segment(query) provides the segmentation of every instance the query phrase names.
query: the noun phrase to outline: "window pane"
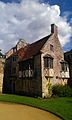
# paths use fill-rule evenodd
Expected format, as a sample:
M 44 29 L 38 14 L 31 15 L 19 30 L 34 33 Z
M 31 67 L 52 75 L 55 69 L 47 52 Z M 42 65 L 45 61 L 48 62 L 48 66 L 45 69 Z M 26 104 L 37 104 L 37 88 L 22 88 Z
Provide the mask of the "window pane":
M 65 71 L 67 71 L 67 64 L 65 64 L 65 65 L 64 68 L 65 66 Z
M 53 68 L 53 59 L 49 58 L 44 58 L 44 67 L 49 68 Z
M 44 58 L 44 67 L 48 67 L 48 58 Z
M 16 61 L 16 56 L 13 56 L 13 61 Z
M 62 72 L 63 71 L 67 71 L 67 63 L 61 63 Z
M 53 59 L 50 59 L 50 68 L 53 68 Z
M 64 70 L 64 63 L 61 63 L 61 66 L 63 72 Z

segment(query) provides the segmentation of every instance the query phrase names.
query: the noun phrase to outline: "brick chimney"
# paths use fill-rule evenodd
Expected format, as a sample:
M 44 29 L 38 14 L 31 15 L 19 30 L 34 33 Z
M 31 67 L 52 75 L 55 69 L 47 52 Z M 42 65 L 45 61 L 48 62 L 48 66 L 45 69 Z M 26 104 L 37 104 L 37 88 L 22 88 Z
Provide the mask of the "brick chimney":
M 53 33 L 57 35 L 58 33 L 58 28 L 55 24 L 51 24 L 51 34 L 53 34 Z

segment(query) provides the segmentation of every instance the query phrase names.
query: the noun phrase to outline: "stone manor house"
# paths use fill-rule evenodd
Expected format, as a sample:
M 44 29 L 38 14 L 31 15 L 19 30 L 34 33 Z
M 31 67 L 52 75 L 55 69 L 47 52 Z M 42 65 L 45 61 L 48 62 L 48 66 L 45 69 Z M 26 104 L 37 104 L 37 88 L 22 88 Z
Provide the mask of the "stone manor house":
M 58 37 L 58 29 L 56 25 L 54 24 L 52 24 L 51 27 L 51 34 L 42 38 L 39 40 L 31 44 L 26 43 L 24 40 L 20 40 L 17 44 L 16 46 L 9 50 L 6 54 L 5 68 L 4 73 L 3 91 L 5 93 L 21 94 L 24 95 L 35 96 L 48 97 L 49 93 L 48 89 L 48 85 L 49 83 L 53 85 L 56 84 L 67 84 L 69 76 L 69 68 L 67 63 L 64 59 L 64 54 L 60 43 Z

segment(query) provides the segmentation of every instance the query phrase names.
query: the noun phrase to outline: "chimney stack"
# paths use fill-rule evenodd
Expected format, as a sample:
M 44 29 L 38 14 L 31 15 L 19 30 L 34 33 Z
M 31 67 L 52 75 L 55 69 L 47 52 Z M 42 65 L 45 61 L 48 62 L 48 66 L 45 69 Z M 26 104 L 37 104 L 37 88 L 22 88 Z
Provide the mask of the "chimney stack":
M 58 32 L 58 28 L 55 24 L 51 24 L 51 34 L 56 34 L 57 36 Z

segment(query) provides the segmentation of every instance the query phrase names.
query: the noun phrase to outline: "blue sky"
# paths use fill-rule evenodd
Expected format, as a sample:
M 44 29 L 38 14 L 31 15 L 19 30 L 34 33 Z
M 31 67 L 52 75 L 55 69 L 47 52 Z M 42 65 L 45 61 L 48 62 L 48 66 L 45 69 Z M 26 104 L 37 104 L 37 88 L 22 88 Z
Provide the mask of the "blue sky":
M 19 0 L 0 0 L 1 1 L 6 3 L 9 2 L 10 3 L 15 2 L 19 3 L 21 1 Z
M 48 24 L 49 26 L 53 21 L 53 20 L 52 16 L 48 13 L 45 12 L 45 9 L 50 9 L 51 14 L 53 14 L 54 20 L 54 22 L 58 25 L 59 29 L 59 33 L 61 44 L 63 45 L 64 51 L 66 51 L 72 49 L 72 0 L 24 0 L 0 0 L 1 2 L 1 4 L 0 4 L 2 8 L 1 10 L 2 16 L 1 25 L 3 20 L 5 24 L 6 25 L 0 27 L 4 27 L 0 35 L 1 38 L 0 43 L 1 44 L 5 41 L 9 40 L 9 44 L 8 45 L 6 41 L 5 44 L 6 46 L 10 46 L 9 47 L 7 50 L 5 46 L 0 45 L 5 53 L 5 51 L 6 51 L 15 44 L 16 44 L 17 40 L 17 39 L 26 37 L 24 38 L 27 40 L 28 38 L 28 42 L 33 42 L 33 39 L 37 40 L 39 35 L 41 38 L 43 32 L 43 36 L 47 35 L 47 30 L 49 31 L 50 29 L 49 27 L 48 30 L 45 23 L 48 19 L 47 18 L 44 23 L 44 21 L 40 21 L 42 22 L 40 23 L 37 22 L 42 19 L 38 16 L 40 15 L 42 18 L 43 16 L 47 17 L 47 14 L 50 15 L 51 21 L 49 19 Z M 3 31 L 7 29 L 9 31 L 11 31 L 10 34 L 6 33 L 7 32 Z M 9 16 L 9 20 L 8 18 L 8 13 L 10 14 L 11 11 L 11 20 Z M 39 12 L 35 10 L 35 8 L 36 7 L 39 9 Z M 26 10 L 26 14 L 22 12 L 24 11 L 22 10 Z M 21 24 L 21 28 L 18 32 L 19 27 L 20 29 L 20 23 Z M 24 25 L 26 29 L 25 30 L 22 26 Z M 37 15 L 38 21 L 37 18 L 36 20 L 35 15 Z M 9 28 L 14 26 L 12 25 L 15 25 L 13 29 L 12 27 L 11 29 Z M 40 10 L 38 6 L 39 6 L 43 9 L 41 9 Z M 18 7 L 21 10 L 19 11 L 18 12 Z M 27 10 L 31 12 L 28 14 Z M 34 22 L 35 20 L 36 25 L 35 27 Z M 45 28 L 45 32 L 44 33 L 43 28 Z M 24 21 L 27 21 L 25 25 Z M 7 19 L 4 21 L 3 18 Z M 29 23 L 28 19 L 29 20 L 30 18 L 30 23 Z M 33 4 L 34 4 L 35 7 L 34 7 L 33 8 Z M 27 8 L 28 6 L 30 7 L 29 9 Z M 52 9 L 53 11 L 55 13 L 52 13 Z M 40 32 L 37 33 L 37 31 L 40 31 Z M 12 39 L 15 39 L 13 42 Z M 23 22 L 22 24 L 19 22 Z M 35 31 L 35 33 L 31 33 Z M 9 9 L 10 12 L 8 12 Z M 44 24 L 44 26 L 41 25 Z M 60 26 L 61 24 L 62 26 L 62 27 Z M 30 2 L 30 1 L 31 1 L 31 5 Z M 5 39 L 4 37 L 5 34 Z M 10 40 L 11 37 L 11 42 Z M 10 7 L 11 5 L 11 9 Z M 12 10 L 13 8 L 13 12 Z M 32 11 L 33 9 L 33 13 Z M 42 13 L 43 11 L 43 15 Z M 28 25 L 27 23 L 28 21 Z M 40 28 L 39 26 L 40 24 Z M 38 29 L 37 27 L 38 25 Z M 30 28 L 30 32 L 29 30 Z M 64 38 L 64 42 L 63 40 Z M 29 2 L 26 2 L 27 1 Z M 7 10 L 6 9 L 7 7 Z M 33 15 L 30 15 L 31 14 Z M 55 20 L 56 19 L 58 20 Z M 40 30 L 41 28 L 41 31 Z M 26 33 L 23 33 L 24 32 Z M 10 35 L 12 36 L 9 36 Z
M 65 12 L 66 13 L 67 12 L 69 14 L 68 19 L 69 22 L 72 17 L 72 0 L 42 0 L 45 1 L 46 3 L 49 2 L 51 6 L 52 5 L 55 5 L 56 4 L 60 6 L 61 13 L 61 17 L 64 13 Z M 71 22 L 71 24 L 72 24 L 72 23 Z

